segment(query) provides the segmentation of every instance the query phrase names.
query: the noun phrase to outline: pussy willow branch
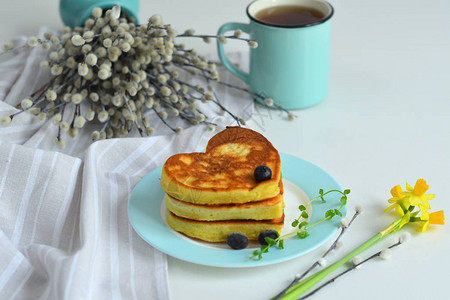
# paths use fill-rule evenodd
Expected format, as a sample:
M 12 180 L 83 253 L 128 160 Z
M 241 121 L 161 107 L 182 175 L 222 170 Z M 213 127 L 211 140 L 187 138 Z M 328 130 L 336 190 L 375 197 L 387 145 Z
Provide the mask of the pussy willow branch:
M 298 300 L 302 300 L 307 298 L 318 292 L 320 290 L 326 286 L 332 283 L 339 278 L 344 275 L 360 266 L 365 263 L 375 258 L 380 256 L 382 252 L 382 250 L 381 250 L 362 261 L 360 263 L 354 264 L 346 270 L 337 275 L 320 286 L 311 292 L 300 298 L 298 298 Z M 388 247 L 388 249 L 391 249 L 400 245 L 401 243 L 399 240 L 398 242 Z
M 219 84 L 235 89 L 243 91 L 260 100 L 264 102 L 265 98 L 265 97 L 257 93 L 253 92 L 249 89 L 247 88 L 241 87 L 227 83 L 219 81 L 218 84 Z M 285 112 L 285 113 L 289 114 L 289 111 L 285 109 L 281 106 L 274 103 L 273 102 L 273 107 Z M 264 104 L 265 106 L 269 107 L 271 107 L 266 104 Z
M 303 274 L 297 277 L 297 275 L 292 282 L 279 293 L 274 297 L 271 299 L 274 300 L 279 299 L 281 296 L 285 294 L 287 290 L 288 290 L 294 285 L 301 280 L 315 268 L 319 265 L 319 260 L 318 260 L 312 264 Z M 325 258 L 332 250 L 336 248 L 337 243 L 338 243 L 342 236 L 360 213 L 359 212 L 355 212 L 355 213 L 350 221 L 347 226 L 342 226 L 339 234 L 335 241 L 332 244 L 328 249 L 322 256 L 321 258 Z

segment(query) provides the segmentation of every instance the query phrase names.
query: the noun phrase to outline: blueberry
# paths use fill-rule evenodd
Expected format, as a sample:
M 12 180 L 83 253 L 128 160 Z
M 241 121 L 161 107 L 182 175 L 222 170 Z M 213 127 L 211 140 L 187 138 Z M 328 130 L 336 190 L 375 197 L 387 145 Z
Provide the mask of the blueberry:
M 271 170 L 268 166 L 262 165 L 255 167 L 254 174 L 255 180 L 258 182 L 260 182 L 271 179 L 272 175 L 272 171 Z
M 265 230 L 261 232 L 258 237 L 258 240 L 261 245 L 267 245 L 267 243 L 265 240 L 266 237 L 268 237 L 275 240 L 279 235 L 277 231 L 275 230 Z
M 233 232 L 228 235 L 226 241 L 229 246 L 233 249 L 237 250 L 246 248 L 247 247 L 249 242 L 247 237 L 243 234 L 238 232 Z

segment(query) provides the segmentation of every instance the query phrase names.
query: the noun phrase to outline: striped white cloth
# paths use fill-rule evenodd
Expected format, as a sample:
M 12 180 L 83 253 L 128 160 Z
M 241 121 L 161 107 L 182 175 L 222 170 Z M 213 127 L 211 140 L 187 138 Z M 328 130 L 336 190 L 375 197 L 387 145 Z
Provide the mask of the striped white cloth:
M 156 125 L 157 136 L 107 140 L 91 143 L 89 132 L 81 133 L 75 141 L 69 141 L 66 150 L 58 150 L 53 143 L 56 127 L 49 121 L 43 124 L 27 113 L 17 116 L 9 126 L 0 128 L 0 299 L 169 299 L 167 265 L 166 256 L 146 243 L 135 233 L 128 220 L 127 211 L 128 199 L 134 187 L 144 175 L 164 163 L 169 156 L 180 152 L 203 151 L 207 142 L 214 133 L 206 131 L 204 126 L 195 126 L 188 128 L 180 135 L 171 134 L 162 124 Z M 39 49 L 10 56 L 0 64 L 0 117 L 15 111 L 14 105 L 44 82 L 47 77 L 39 70 L 38 65 L 45 53 Z M 217 91 L 224 105 L 236 114 L 248 119 L 253 111 L 253 103 L 248 95 L 223 88 Z M 229 116 L 215 116 L 212 121 L 224 126 L 234 123 Z M 226 72 L 220 75 L 225 82 L 240 84 Z

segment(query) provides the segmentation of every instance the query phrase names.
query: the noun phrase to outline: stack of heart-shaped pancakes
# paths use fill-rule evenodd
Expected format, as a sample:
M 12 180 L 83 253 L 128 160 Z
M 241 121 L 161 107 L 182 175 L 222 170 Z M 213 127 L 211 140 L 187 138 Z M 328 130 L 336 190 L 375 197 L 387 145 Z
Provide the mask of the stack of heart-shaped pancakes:
M 167 208 L 167 222 L 170 227 L 188 236 L 211 242 L 224 242 L 229 234 L 233 232 L 239 232 L 245 234 L 249 240 L 256 240 L 261 231 L 272 229 L 280 232 L 284 222 L 284 213 L 283 190 L 280 158 L 278 152 L 264 136 L 252 130 L 240 127 L 229 127 L 214 136 L 208 143 L 205 153 L 187 153 L 177 154 L 169 158 L 163 166 L 161 178 L 161 185 L 166 193 L 165 199 Z M 254 175 L 255 168 L 261 165 L 268 166 L 272 172 L 272 178 L 260 182 L 256 181 Z

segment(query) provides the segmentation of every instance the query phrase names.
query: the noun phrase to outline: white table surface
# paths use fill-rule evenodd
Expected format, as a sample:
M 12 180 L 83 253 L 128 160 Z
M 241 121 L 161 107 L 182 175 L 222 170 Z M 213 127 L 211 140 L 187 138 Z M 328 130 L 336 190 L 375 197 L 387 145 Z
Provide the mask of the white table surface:
M 431 187 L 429 192 L 438 195 L 431 201 L 433 210 L 443 209 L 450 215 L 448 190 L 450 155 L 450 3 L 446 0 L 435 0 L 428 3 L 418 0 L 376 1 L 336 0 L 331 2 L 335 8 L 335 15 L 332 20 L 332 46 L 330 91 L 326 100 L 317 106 L 295 112 L 298 118 L 290 122 L 281 118 L 278 112 L 263 110 L 258 111 L 248 125 L 264 134 L 280 151 L 298 156 L 323 168 L 345 188 L 351 189 L 348 207 L 351 215 L 356 204 L 363 204 L 365 211 L 343 237 L 343 248 L 329 257 L 331 261 L 343 255 L 392 222 L 392 216 L 382 214 L 392 186 L 400 184 L 404 187 L 406 181 L 413 185 L 418 178 L 425 178 Z M 352 272 L 318 293 L 312 299 L 423 299 L 448 299 L 447 286 L 450 275 L 450 240 L 447 225 L 430 229 L 426 234 L 418 234 L 411 227 L 412 240 L 394 250 L 390 261 L 373 261 Z M 172 299 L 268 299 L 317 259 L 329 245 L 331 241 L 306 255 L 280 264 L 265 267 L 232 269 L 203 266 L 169 258 L 169 282 Z M 140 19 L 142 23 L 155 12 L 162 15 L 166 23 L 171 23 L 179 32 L 192 27 L 199 33 L 214 34 L 219 26 L 228 21 L 246 21 L 245 9 L 249 1 L 235 0 L 224 1 L 170 0 L 166 1 L 141 1 Z M 5 42 L 18 35 L 34 35 L 42 24 L 59 29 L 62 25 L 56 0 L 18 0 L 2 2 L 0 25 L 0 41 Z M 206 45 L 200 42 L 192 46 L 206 54 L 216 51 L 214 44 Z M 372 249 L 382 249 L 396 241 L 399 235 L 393 235 Z M 241 44 L 229 43 L 227 51 L 244 50 Z

